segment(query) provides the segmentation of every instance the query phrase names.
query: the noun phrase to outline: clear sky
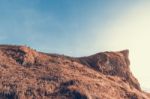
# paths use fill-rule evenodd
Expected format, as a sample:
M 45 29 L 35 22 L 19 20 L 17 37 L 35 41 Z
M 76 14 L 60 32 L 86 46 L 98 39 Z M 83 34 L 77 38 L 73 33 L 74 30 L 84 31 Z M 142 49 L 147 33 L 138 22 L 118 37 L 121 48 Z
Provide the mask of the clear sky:
M 0 0 L 0 44 L 16 44 L 27 45 L 38 50 L 46 52 L 64 54 L 74 56 L 79 56 L 88 55 L 103 51 L 116 51 L 125 49 L 129 49 L 130 51 L 131 69 L 140 82 L 142 87 L 146 89 L 150 89 L 150 64 L 149 60 L 150 52 L 150 1 L 148 0 Z

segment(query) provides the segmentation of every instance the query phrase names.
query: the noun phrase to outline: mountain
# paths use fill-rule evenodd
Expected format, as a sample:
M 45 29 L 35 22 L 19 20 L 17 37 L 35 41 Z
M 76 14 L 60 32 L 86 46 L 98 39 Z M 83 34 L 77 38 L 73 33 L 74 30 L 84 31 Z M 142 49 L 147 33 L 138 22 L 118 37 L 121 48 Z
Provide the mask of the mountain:
M 129 68 L 130 62 L 128 58 L 129 51 L 125 50 L 116 52 L 104 52 L 89 56 L 85 57 L 71 57 L 62 55 L 39 52 L 33 49 L 26 46 L 2 45 L 0 45 L 0 99 L 150 99 L 150 94 L 145 92 L 141 90 L 138 80 L 134 77 Z

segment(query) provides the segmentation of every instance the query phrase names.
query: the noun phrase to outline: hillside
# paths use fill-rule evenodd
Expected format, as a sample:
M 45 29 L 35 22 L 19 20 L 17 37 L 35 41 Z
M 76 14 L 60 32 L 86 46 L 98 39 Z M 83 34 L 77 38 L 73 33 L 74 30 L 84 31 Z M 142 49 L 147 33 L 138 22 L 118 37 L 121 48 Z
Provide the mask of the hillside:
M 67 56 L 54 54 L 50 54 L 37 51 L 25 46 L 1 45 L 0 46 L 0 99 L 150 99 L 150 94 L 145 92 L 141 90 L 140 85 L 137 79 L 133 75 L 130 70 L 130 62 L 128 57 L 129 51 L 127 50 L 115 52 L 106 52 L 98 53 L 94 55 L 83 57 L 75 58 Z

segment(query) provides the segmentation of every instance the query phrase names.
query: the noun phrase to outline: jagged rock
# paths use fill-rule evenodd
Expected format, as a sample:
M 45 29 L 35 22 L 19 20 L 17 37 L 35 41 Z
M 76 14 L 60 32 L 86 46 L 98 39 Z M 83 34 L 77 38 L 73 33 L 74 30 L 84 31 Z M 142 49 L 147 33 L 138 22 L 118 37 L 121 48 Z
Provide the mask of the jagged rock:
M 131 72 L 129 67 L 130 63 L 128 56 L 129 52 L 128 50 L 117 52 L 107 52 L 99 53 L 87 57 L 75 58 L 67 56 L 54 54 L 49 54 L 36 51 L 28 47 L 24 46 L 1 45 L 0 48 L 0 99 L 150 99 L 150 94 L 142 91 L 138 82 Z
M 23 52 L 24 52 L 23 60 L 21 61 L 23 61 L 22 64 L 25 65 L 30 65 L 34 64 L 36 60 L 35 60 L 38 55 L 38 53 L 37 52 L 33 50 L 28 47 L 24 46 L 20 46 L 22 47 L 19 47 L 19 50 Z
M 106 75 L 118 76 L 123 78 L 125 80 L 131 85 L 129 86 L 132 86 L 139 90 L 141 89 L 139 83 L 135 77 L 134 77 L 130 71 L 129 64 L 130 66 L 130 62 L 128 58 L 129 51 L 127 50 L 122 50 L 124 51 L 116 52 L 106 52 L 100 53 L 87 57 L 85 57 L 79 58 L 80 62 L 85 65 L 97 71 L 101 72 Z
M 12 59 L 12 62 L 14 59 L 15 63 L 19 63 L 20 65 L 30 67 L 28 66 L 35 65 L 41 65 L 39 64 L 45 65 L 43 64 L 47 62 L 52 59 L 51 58 L 51 57 L 36 51 L 36 50 L 31 49 L 30 47 L 24 46 L 16 46 L 4 45 L 0 47 L 1 50 L 3 54 Z

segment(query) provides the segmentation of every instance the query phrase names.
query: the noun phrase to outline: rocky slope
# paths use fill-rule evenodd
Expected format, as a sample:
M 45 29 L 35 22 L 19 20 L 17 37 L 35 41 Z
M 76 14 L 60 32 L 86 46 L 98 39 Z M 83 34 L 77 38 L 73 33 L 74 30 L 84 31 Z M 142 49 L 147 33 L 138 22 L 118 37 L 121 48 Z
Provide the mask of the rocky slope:
M 1 45 L 0 48 L 0 99 L 150 99 L 150 94 L 142 91 L 139 84 L 137 80 L 132 74 L 129 67 L 130 63 L 128 57 L 128 50 L 117 52 L 108 52 L 98 53 L 94 55 L 86 57 L 75 58 L 61 55 L 38 52 L 28 47 L 24 46 L 19 46 Z

